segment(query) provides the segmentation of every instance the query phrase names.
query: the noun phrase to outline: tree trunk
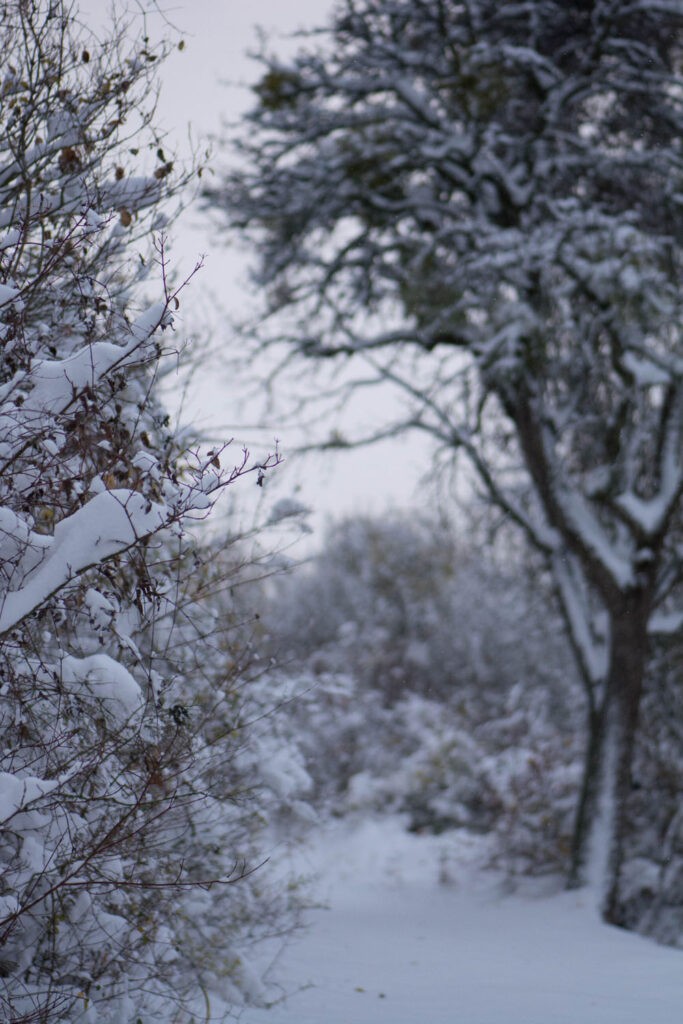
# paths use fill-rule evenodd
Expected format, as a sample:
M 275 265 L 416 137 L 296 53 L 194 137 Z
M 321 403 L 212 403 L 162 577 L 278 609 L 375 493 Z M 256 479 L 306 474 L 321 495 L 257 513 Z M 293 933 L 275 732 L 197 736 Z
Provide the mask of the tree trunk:
M 605 732 L 605 704 L 599 707 L 590 706 L 587 716 L 587 743 L 584 759 L 582 781 L 575 818 L 572 839 L 570 868 L 567 883 L 568 888 L 576 888 L 584 884 L 589 854 L 592 829 L 597 817 L 603 767 Z
M 620 886 L 628 824 L 628 805 L 632 784 L 632 766 L 647 653 L 647 625 L 649 614 L 649 601 L 646 594 L 639 590 L 623 596 L 610 611 L 610 655 L 605 690 L 600 703 L 590 707 L 588 715 L 588 739 L 584 762 L 583 776 L 574 826 L 568 887 L 576 887 L 585 884 L 600 811 L 610 814 L 608 844 L 607 876 L 604 880 L 603 919 L 614 924 L 623 924 L 620 903 Z M 613 757 L 607 756 L 607 743 L 614 743 Z
M 625 596 L 611 615 L 610 661 L 606 696 L 610 721 L 605 727 L 613 729 L 614 757 L 610 763 L 611 778 L 605 778 L 606 793 L 612 809 L 611 830 L 603 915 L 608 923 L 623 924 L 620 902 L 621 879 L 628 828 L 628 805 L 632 787 L 632 768 L 648 645 L 647 627 L 650 607 L 649 599 L 641 590 Z

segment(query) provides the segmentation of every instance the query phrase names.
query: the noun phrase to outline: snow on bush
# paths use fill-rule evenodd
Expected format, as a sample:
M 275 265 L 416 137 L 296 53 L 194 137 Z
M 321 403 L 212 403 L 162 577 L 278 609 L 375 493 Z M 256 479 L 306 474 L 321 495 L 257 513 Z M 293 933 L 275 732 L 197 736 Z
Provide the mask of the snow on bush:
M 190 449 L 172 434 L 154 385 L 165 353 L 174 351 L 173 322 L 183 285 L 172 283 L 163 237 L 152 234 L 168 201 L 190 181 L 165 155 L 151 124 L 149 101 L 160 51 L 120 30 L 104 41 L 79 34 L 75 10 L 58 0 L 25 3 L 4 4 L 0 24 L 4 61 L 0 93 L 0 513 L 0 1015 L 3 1020 L 101 1024 L 133 1020 L 177 1020 L 181 1008 L 262 997 L 246 949 L 261 934 L 288 929 L 295 897 L 270 891 L 254 870 L 263 858 L 257 839 L 271 805 L 282 799 L 257 772 L 258 756 L 240 769 L 238 755 L 250 742 L 238 709 L 249 662 L 230 657 L 237 644 L 235 627 L 220 623 L 215 601 L 225 587 L 186 532 L 187 523 L 206 517 L 221 490 L 252 468 L 260 475 L 277 457 L 253 467 L 243 452 L 232 467 L 228 454 Z

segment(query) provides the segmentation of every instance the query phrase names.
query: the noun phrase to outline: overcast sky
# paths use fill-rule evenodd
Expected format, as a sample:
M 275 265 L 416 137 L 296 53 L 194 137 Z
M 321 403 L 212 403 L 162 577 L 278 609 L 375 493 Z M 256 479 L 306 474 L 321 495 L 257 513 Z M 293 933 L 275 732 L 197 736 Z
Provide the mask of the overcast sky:
M 222 120 L 232 121 L 250 104 L 248 85 L 258 76 L 258 65 L 246 55 L 257 46 L 257 25 L 267 30 L 272 50 L 282 54 L 294 45 L 285 38 L 292 31 L 324 25 L 332 4 L 327 0 L 164 0 L 158 6 L 184 40 L 183 50 L 173 52 L 163 67 L 159 119 L 169 134 L 169 150 L 189 152 L 188 132 L 197 146 L 220 129 Z M 424 443 L 403 441 L 357 452 L 313 457 L 313 461 L 302 462 L 291 456 L 292 440 L 276 421 L 272 433 L 279 438 L 286 461 L 269 487 L 271 498 L 296 495 L 316 510 L 316 527 L 327 515 L 354 512 L 377 512 L 411 503 L 429 458 Z M 244 255 L 221 244 L 198 209 L 187 211 L 181 224 L 173 226 L 173 259 L 187 267 L 198 254 L 205 254 L 205 268 L 188 291 L 184 306 L 190 328 L 193 310 L 198 314 L 197 323 L 205 321 L 216 307 L 216 294 L 230 315 L 245 313 L 249 299 L 244 283 Z M 215 334 L 216 354 L 204 373 L 198 374 L 183 411 L 184 419 L 212 433 L 217 441 L 225 435 L 224 424 L 242 423 L 227 376 L 221 372 L 220 348 L 232 341 L 219 316 Z M 108 0 L 81 0 L 80 8 L 85 19 L 104 20 L 111 6 Z M 168 33 L 159 17 L 150 17 L 148 29 L 151 40 Z M 239 428 L 232 431 L 237 441 L 252 442 L 247 429 L 242 436 Z M 128 9 L 135 9 L 134 0 L 127 0 Z

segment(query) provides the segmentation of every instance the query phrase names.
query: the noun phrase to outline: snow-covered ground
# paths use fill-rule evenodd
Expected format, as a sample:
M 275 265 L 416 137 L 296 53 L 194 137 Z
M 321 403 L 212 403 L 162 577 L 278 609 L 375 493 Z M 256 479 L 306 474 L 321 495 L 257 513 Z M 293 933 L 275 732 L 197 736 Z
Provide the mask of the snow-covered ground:
M 321 833 L 304 856 L 306 866 L 319 874 L 318 889 L 326 907 L 309 913 L 309 932 L 289 944 L 274 964 L 273 975 L 282 978 L 289 989 L 300 989 L 269 1010 L 245 1009 L 239 1017 L 241 1024 L 676 1024 L 683 1019 L 683 954 L 599 923 L 593 896 L 586 892 L 537 895 L 504 894 L 495 878 L 479 869 L 484 853 L 480 842 L 466 836 L 418 837 L 406 834 L 396 820 L 337 826 Z

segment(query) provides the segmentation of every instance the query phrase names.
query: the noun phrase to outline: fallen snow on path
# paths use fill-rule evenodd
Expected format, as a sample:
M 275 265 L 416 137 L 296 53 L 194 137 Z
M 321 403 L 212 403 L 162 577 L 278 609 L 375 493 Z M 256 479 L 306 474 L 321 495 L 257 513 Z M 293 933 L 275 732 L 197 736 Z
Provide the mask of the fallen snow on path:
M 600 923 L 590 892 L 537 896 L 503 895 L 496 881 L 478 869 L 483 857 L 482 843 L 468 836 L 418 837 L 406 834 L 396 820 L 355 826 L 336 825 L 320 835 L 304 857 L 304 866 L 319 874 L 319 892 L 327 907 L 309 913 L 309 932 L 287 945 L 272 970 L 294 994 L 269 1010 L 245 1009 L 239 1016 L 240 1024 L 676 1024 L 683 1019 L 683 954 Z

